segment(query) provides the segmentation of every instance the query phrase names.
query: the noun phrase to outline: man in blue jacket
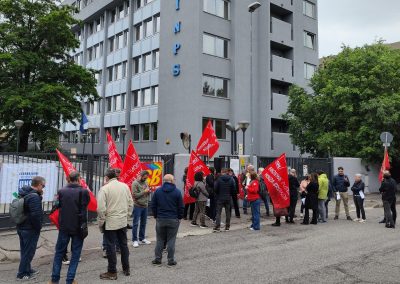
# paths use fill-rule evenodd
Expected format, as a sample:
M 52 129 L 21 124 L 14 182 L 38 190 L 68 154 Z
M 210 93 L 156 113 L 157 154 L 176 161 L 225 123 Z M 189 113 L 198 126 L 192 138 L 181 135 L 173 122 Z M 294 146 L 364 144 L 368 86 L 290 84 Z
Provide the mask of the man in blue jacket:
M 169 174 L 165 175 L 163 180 L 164 182 L 163 186 L 157 189 L 152 198 L 151 207 L 153 215 L 156 220 L 156 239 L 155 258 L 152 262 L 153 265 L 161 265 L 163 247 L 167 244 L 168 260 L 168 266 L 172 267 L 176 265 L 177 263 L 174 258 L 176 238 L 180 223 L 180 221 L 183 217 L 184 206 L 181 191 L 177 189 L 174 183 L 174 176 Z
M 31 186 L 24 186 L 19 191 L 19 197 L 24 199 L 24 213 L 27 217 L 25 221 L 17 226 L 17 231 L 20 241 L 20 260 L 19 269 L 17 275 L 17 280 L 28 280 L 35 279 L 35 275 L 39 272 L 31 269 L 31 263 L 35 254 L 38 241 L 42 225 L 43 214 L 42 205 L 42 197 L 46 182 L 44 178 L 36 175 L 31 182 Z
M 336 221 L 339 217 L 341 200 L 343 200 L 343 202 L 347 219 L 348 220 L 352 221 L 352 218 L 350 217 L 348 203 L 348 188 L 350 184 L 348 176 L 344 174 L 344 170 L 343 167 L 338 167 L 338 174 L 334 176 L 332 185 L 335 193 L 336 202 L 335 215 L 335 219 Z

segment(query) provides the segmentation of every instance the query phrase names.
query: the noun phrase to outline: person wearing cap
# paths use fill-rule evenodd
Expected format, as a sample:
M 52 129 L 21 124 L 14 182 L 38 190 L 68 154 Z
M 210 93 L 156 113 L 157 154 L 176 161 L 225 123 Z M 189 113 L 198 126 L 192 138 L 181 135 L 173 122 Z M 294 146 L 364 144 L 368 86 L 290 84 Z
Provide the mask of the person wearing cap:
M 145 170 L 141 171 L 140 175 L 132 184 L 132 195 L 134 202 L 133 216 L 132 237 L 133 247 L 136 248 L 141 244 L 148 245 L 152 243 L 145 238 L 145 232 L 147 220 L 148 212 L 148 208 L 149 196 L 151 192 L 147 180 L 149 176 L 149 172 Z M 138 236 L 138 230 L 139 222 L 140 220 L 139 239 Z

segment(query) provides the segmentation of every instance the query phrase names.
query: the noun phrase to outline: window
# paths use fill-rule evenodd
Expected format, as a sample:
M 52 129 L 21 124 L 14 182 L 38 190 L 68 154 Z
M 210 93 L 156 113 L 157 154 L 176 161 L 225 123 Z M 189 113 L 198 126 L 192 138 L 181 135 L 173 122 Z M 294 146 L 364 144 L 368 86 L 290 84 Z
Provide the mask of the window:
M 314 74 L 316 70 L 316 66 L 308 63 L 304 63 L 304 75 L 305 79 L 311 79 Z
M 227 98 L 228 96 L 228 80 L 226 79 L 210 76 L 207 75 L 203 75 L 203 95 L 214 96 L 218 97 Z
M 146 106 L 151 105 L 151 89 L 149 88 L 147 88 L 142 90 L 143 96 L 143 106 Z
M 217 137 L 219 139 L 226 139 L 226 124 L 227 120 L 218 119 L 208 118 L 203 118 L 202 124 L 203 128 L 202 126 L 203 132 L 206 127 L 209 121 L 211 120 L 213 126 Z
M 100 58 L 103 54 L 102 55 L 103 51 L 103 42 L 102 42 L 98 44 L 96 44 L 93 48 L 93 59 L 95 59 Z
M 144 64 L 143 68 L 143 72 L 149 71 L 152 70 L 152 58 L 151 53 L 148 53 L 143 55 L 143 62 Z
M 93 48 L 91 47 L 87 49 L 88 59 L 89 62 L 93 60 L 94 59 L 93 56 Z
M 228 40 L 224 39 L 214 36 L 206 34 L 203 34 L 203 52 L 207 54 L 216 56 L 224 58 L 228 58 Z
M 109 67 L 108 68 L 108 82 L 114 81 L 113 80 L 113 66 Z
M 123 33 L 119 33 L 121 34 L 117 34 L 115 38 L 115 50 L 120 49 L 124 47 L 124 37 Z
M 106 100 L 106 112 L 111 112 L 112 108 L 112 97 L 107 97 Z
M 140 101 L 139 90 L 136 90 L 132 92 L 132 108 L 136 108 L 140 106 Z
M 158 104 L 159 92 L 159 88 L 160 87 L 157 86 L 153 87 L 153 97 L 154 95 L 153 102 L 154 104 Z
M 312 49 L 315 49 L 315 36 L 316 38 L 315 34 L 311 33 L 307 31 L 304 31 L 304 46 Z
M 208 13 L 212 14 L 225 19 L 229 19 L 230 15 L 229 16 L 230 10 L 230 1 L 226 0 L 203 0 L 203 10 Z
M 102 70 L 98 70 L 95 74 L 95 78 L 97 81 L 97 85 L 98 85 L 102 84 Z
M 139 129 L 139 125 L 134 125 L 133 128 L 133 141 L 139 141 L 140 136 Z
M 153 33 L 153 22 L 151 17 L 150 19 L 149 19 L 145 21 L 144 22 L 144 38 L 151 36 Z
M 150 139 L 150 124 L 145 124 L 143 125 L 142 126 L 142 140 L 145 141 L 149 141 Z
M 153 69 L 155 69 L 159 68 L 159 50 L 155 50 L 154 52 L 153 50 Z
M 121 94 L 121 110 L 125 110 L 126 108 L 126 94 L 124 93 L 125 94 Z
M 118 19 L 120 19 L 124 18 L 125 14 L 124 11 L 124 7 L 122 4 L 120 7 L 119 5 L 118 12 Z
M 115 76 L 115 80 L 119 80 L 122 79 L 123 72 L 122 71 L 122 64 L 117 64 L 117 66 L 116 64 L 114 68 Z
M 110 23 L 114 23 L 116 20 L 116 9 L 112 9 L 114 10 L 110 11 Z
M 155 14 L 153 22 L 154 28 L 154 34 L 159 33 L 160 31 L 160 14 L 156 15 Z
M 158 125 L 157 123 L 153 123 L 152 126 L 152 139 L 153 141 L 157 141 L 158 131 Z
M 142 24 L 139 24 L 135 25 L 135 41 L 138 41 L 142 39 L 143 37 L 143 31 Z
M 114 98 L 113 111 L 120 111 L 121 109 L 121 96 L 119 95 L 117 95 L 112 98 Z
M 114 37 L 110 37 L 112 38 L 109 38 L 109 51 L 110 53 L 114 51 Z
M 142 60 L 141 56 L 139 56 L 134 58 L 133 59 L 133 74 L 137 74 L 142 72 Z
M 145 0 L 145 5 L 146 5 L 152 2 L 154 0 Z
M 94 22 L 90 22 L 92 23 L 88 23 L 88 36 L 92 35 L 95 31 L 94 28 Z
M 95 31 L 98 32 L 103 28 L 103 18 L 104 20 L 103 16 L 101 17 L 95 21 Z
M 303 1 L 303 14 L 309 17 L 314 18 L 315 18 L 315 4 L 308 1 Z
M 126 78 L 127 76 L 127 61 L 124 61 L 122 64 L 122 78 Z
M 94 103 L 93 110 L 93 114 L 95 115 L 100 114 L 100 101 L 95 101 Z
M 288 133 L 288 125 L 286 121 L 281 119 L 273 119 L 275 118 L 271 119 L 271 131 L 273 132 L 284 133 Z
M 144 6 L 144 0 L 135 0 L 135 8 L 134 6 L 135 10 L 137 10 Z
M 130 6 L 129 2 L 131 1 L 128 0 L 126 1 L 125 2 L 126 7 L 125 5 L 126 9 L 125 10 L 125 16 L 127 16 L 129 12 L 129 4 Z

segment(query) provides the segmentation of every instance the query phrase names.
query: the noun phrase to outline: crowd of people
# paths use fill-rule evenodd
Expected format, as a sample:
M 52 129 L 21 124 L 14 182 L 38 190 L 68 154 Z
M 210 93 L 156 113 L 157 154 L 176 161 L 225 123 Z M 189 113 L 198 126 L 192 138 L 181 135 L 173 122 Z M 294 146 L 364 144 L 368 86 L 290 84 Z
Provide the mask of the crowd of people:
M 338 173 L 330 181 L 323 171 L 314 172 L 299 181 L 295 169 L 289 169 L 289 189 L 290 203 L 288 208 L 278 210 L 268 195 L 268 189 L 261 175 L 263 168 L 256 169 L 249 164 L 244 172 L 236 177 L 232 169 L 223 168 L 219 174 L 210 166 L 210 174 L 206 176 L 201 172 L 196 172 L 194 176 L 195 182 L 193 186 L 197 194 L 196 202 L 184 205 L 182 193 L 175 185 L 175 176 L 168 174 L 163 177 L 163 185 L 152 194 L 147 182 L 148 172 L 144 170 L 130 188 L 118 180 L 120 170 L 109 168 L 105 174 L 105 182 L 98 194 L 98 226 L 103 235 L 104 256 L 108 259 L 107 271 L 99 275 L 101 280 L 118 280 L 117 267 L 117 251 L 120 252 L 123 276 L 130 276 L 128 229 L 129 217 L 133 214 L 132 231 L 132 248 L 152 244 L 146 238 L 146 228 L 149 205 L 156 222 L 156 244 L 152 264 L 158 266 L 162 264 L 163 251 L 167 252 L 167 265 L 173 267 L 177 265 L 175 258 L 175 243 L 181 220 L 187 220 L 189 215 L 190 225 L 207 229 L 207 218 L 214 224 L 212 232 L 230 231 L 231 213 L 234 208 L 236 218 L 241 218 L 239 207 L 239 199 L 243 199 L 242 213 L 247 216 L 250 206 L 251 216 L 250 231 L 260 231 L 261 205 L 265 206 L 267 216 L 270 215 L 269 202 L 274 210 L 275 221 L 271 226 L 280 226 L 283 215 L 287 224 L 295 224 L 296 208 L 299 196 L 301 200 L 300 216 L 303 225 L 326 223 L 328 218 L 328 204 L 332 198 L 336 201 L 334 220 L 339 219 L 341 202 L 343 202 L 347 220 L 363 223 L 367 221 L 364 206 L 364 191 L 365 185 L 360 174 L 355 175 L 354 184 L 350 187 L 350 182 L 342 167 L 338 167 Z M 88 206 L 90 197 L 87 190 L 80 186 L 80 174 L 72 171 L 67 178 L 68 184 L 58 191 L 55 209 L 59 210 L 59 231 L 54 256 L 50 283 L 59 283 L 63 259 L 67 252 L 67 248 L 70 242 L 71 256 L 65 283 L 77 283 L 75 278 L 85 237 L 88 233 L 87 226 Z M 20 241 L 20 262 L 16 280 L 32 280 L 38 272 L 31 267 L 42 225 L 43 214 L 42 205 L 42 197 L 46 182 L 44 178 L 39 176 L 33 178 L 30 186 L 25 186 L 19 190 L 19 196 L 24 199 L 23 206 L 26 219 L 17 225 L 17 230 Z M 382 195 L 384 210 L 384 218 L 381 222 L 388 228 L 395 228 L 396 218 L 396 196 L 397 184 L 388 171 L 383 172 L 384 179 L 379 190 Z M 349 215 L 348 194 L 349 186 L 352 191 L 357 217 L 353 219 Z M 225 224 L 221 219 L 223 208 L 225 212 Z M 187 168 L 183 180 L 186 183 Z M 310 222 L 310 209 L 313 215 Z

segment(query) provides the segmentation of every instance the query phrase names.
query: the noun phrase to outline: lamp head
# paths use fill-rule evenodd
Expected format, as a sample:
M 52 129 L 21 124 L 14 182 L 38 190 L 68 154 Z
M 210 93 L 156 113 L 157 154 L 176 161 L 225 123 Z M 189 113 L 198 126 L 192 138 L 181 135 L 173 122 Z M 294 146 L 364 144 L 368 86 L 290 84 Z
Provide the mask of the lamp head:
M 126 135 L 128 133 L 128 129 L 126 128 L 121 128 L 121 130 L 120 130 L 123 135 Z
M 243 131 L 245 131 L 249 126 L 251 124 L 247 121 L 240 121 L 238 124 L 240 129 Z
M 89 127 L 88 130 L 90 134 L 96 134 L 98 132 L 99 128 L 95 127 Z
M 24 122 L 25 121 L 20 120 L 16 120 L 15 119 L 14 124 L 16 127 L 17 128 L 19 129 L 23 126 Z
M 255 3 L 251 3 L 248 7 L 248 11 L 251 13 L 252 13 L 261 6 L 261 3 L 259 2 L 253 2 Z

